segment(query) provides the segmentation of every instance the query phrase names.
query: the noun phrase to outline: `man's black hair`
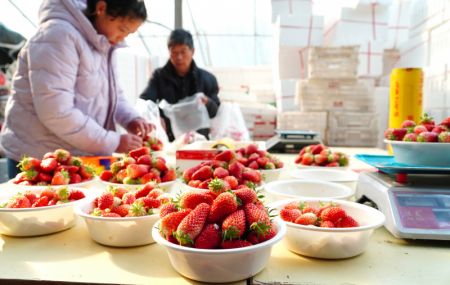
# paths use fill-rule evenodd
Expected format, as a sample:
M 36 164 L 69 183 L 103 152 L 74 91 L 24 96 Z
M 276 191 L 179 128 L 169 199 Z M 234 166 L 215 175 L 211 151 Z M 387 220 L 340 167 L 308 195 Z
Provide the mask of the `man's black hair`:
M 182 29 L 176 29 L 171 32 L 171 33 L 169 37 L 168 42 L 167 44 L 169 49 L 174 46 L 177 45 L 186 45 L 191 49 L 195 48 L 194 47 L 193 40 L 191 33 L 189 31 Z

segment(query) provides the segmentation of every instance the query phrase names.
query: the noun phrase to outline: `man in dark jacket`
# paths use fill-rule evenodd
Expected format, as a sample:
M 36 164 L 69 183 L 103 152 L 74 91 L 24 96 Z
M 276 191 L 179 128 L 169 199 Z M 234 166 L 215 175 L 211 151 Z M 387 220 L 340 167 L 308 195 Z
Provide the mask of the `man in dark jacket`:
M 202 103 L 205 104 L 207 110 L 210 118 L 215 117 L 220 103 L 218 96 L 218 84 L 214 75 L 203 69 L 197 67 L 193 58 L 194 52 L 194 48 L 192 36 L 188 31 L 181 29 L 177 29 L 172 31 L 168 40 L 168 47 L 170 54 L 170 58 L 164 67 L 156 69 L 153 74 L 146 89 L 141 94 L 140 98 L 147 100 L 151 100 L 157 104 L 164 99 L 171 104 L 175 104 L 187 97 L 200 92 L 205 95 L 202 99 Z M 163 127 L 165 127 L 169 141 L 175 140 L 170 121 L 164 114 L 161 109 Z M 195 130 L 209 139 L 210 128 Z

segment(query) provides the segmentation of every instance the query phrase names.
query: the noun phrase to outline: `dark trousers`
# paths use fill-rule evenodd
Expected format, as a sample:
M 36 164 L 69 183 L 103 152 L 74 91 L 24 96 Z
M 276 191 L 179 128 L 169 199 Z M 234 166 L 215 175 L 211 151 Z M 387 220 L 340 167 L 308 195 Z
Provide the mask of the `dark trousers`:
M 21 172 L 19 168 L 17 166 L 18 162 L 14 160 L 8 158 L 7 161 L 8 178 L 10 179 L 14 178 L 17 174 Z

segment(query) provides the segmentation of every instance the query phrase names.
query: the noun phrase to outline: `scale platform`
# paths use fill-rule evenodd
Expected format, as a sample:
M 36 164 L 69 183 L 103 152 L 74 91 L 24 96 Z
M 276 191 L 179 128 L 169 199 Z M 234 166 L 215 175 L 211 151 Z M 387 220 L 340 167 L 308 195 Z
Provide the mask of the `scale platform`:
M 275 153 L 293 153 L 297 154 L 303 147 L 313 144 L 321 144 L 320 133 L 312 131 L 288 130 L 276 130 L 276 135 L 266 141 L 266 148 L 268 152 Z
M 364 172 L 360 174 L 355 195 L 359 202 L 363 202 L 369 200 L 376 204 L 379 210 L 386 215 L 385 228 L 397 238 L 438 240 L 450 240 L 450 168 L 440 168 L 436 171 L 428 167 L 419 167 L 404 165 L 396 165 L 389 156 L 380 156 L 376 159 L 371 155 L 369 160 L 366 155 L 356 155 L 357 158 L 379 169 L 379 172 Z M 406 176 L 402 183 L 397 180 L 400 173 Z

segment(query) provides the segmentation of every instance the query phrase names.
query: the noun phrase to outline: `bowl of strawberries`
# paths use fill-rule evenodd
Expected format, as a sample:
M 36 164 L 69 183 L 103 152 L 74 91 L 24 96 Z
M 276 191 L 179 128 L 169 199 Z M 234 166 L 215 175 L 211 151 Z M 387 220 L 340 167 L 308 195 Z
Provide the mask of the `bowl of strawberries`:
M 339 259 L 352 257 L 363 253 L 366 249 L 373 231 L 384 224 L 385 218 L 384 214 L 377 210 L 368 206 L 361 204 L 344 200 L 322 199 L 290 199 L 275 202 L 269 206 L 276 208 L 279 216 L 287 225 L 287 231 L 284 241 L 287 248 L 291 251 L 298 254 L 311 257 L 329 259 Z
M 386 130 L 384 134 L 385 138 L 385 143 L 391 145 L 396 162 L 409 165 L 431 167 L 448 167 L 450 164 L 450 116 L 438 124 L 428 115 L 425 113 L 418 123 L 412 120 L 406 120 L 401 124 L 400 128 L 390 128 Z
M 240 188 L 242 189 L 220 192 L 216 192 L 208 190 L 184 192 L 180 198 L 179 206 L 160 212 L 161 219 L 152 230 L 153 237 L 157 243 L 163 246 L 166 250 L 172 265 L 177 272 L 186 277 L 197 281 L 219 283 L 232 282 L 246 279 L 260 272 L 268 263 L 273 245 L 283 238 L 287 226 L 278 218 L 272 220 L 267 210 L 259 199 L 255 191 L 250 188 Z
M 349 156 L 343 152 L 330 150 L 330 148 L 322 144 L 316 144 L 312 145 L 309 145 L 302 148 L 299 153 L 295 159 L 295 163 L 299 168 L 310 167 L 331 167 L 337 169 L 344 169 L 348 168 L 349 164 Z
M 81 202 L 85 199 L 85 193 L 86 189 L 65 186 L 61 187 L 46 187 L 45 189 L 25 188 L 19 192 L 8 191 L 8 194 L 3 193 L 3 198 L 0 204 L 0 233 L 5 235 L 22 237 L 43 235 L 54 233 L 65 230 L 73 226 L 75 223 L 74 205 Z
M 152 182 L 145 184 L 139 191 L 131 191 L 123 187 L 109 187 L 102 193 L 94 198 L 88 199 L 75 207 L 75 212 L 85 220 L 91 238 L 95 241 L 103 245 L 118 247 L 128 247 L 144 245 L 154 243 L 151 233 L 151 229 L 159 218 L 159 211 L 162 206 L 170 201 L 170 196 Z
M 101 182 L 105 185 L 118 187 L 120 186 L 135 190 L 140 188 L 145 184 L 152 181 L 157 182 L 162 189 L 169 191 L 170 189 L 176 181 L 176 172 L 174 168 L 167 165 L 166 160 L 162 157 L 153 155 L 148 147 L 143 147 L 132 150 L 120 159 L 112 163 L 109 170 L 102 171 L 99 176 Z

